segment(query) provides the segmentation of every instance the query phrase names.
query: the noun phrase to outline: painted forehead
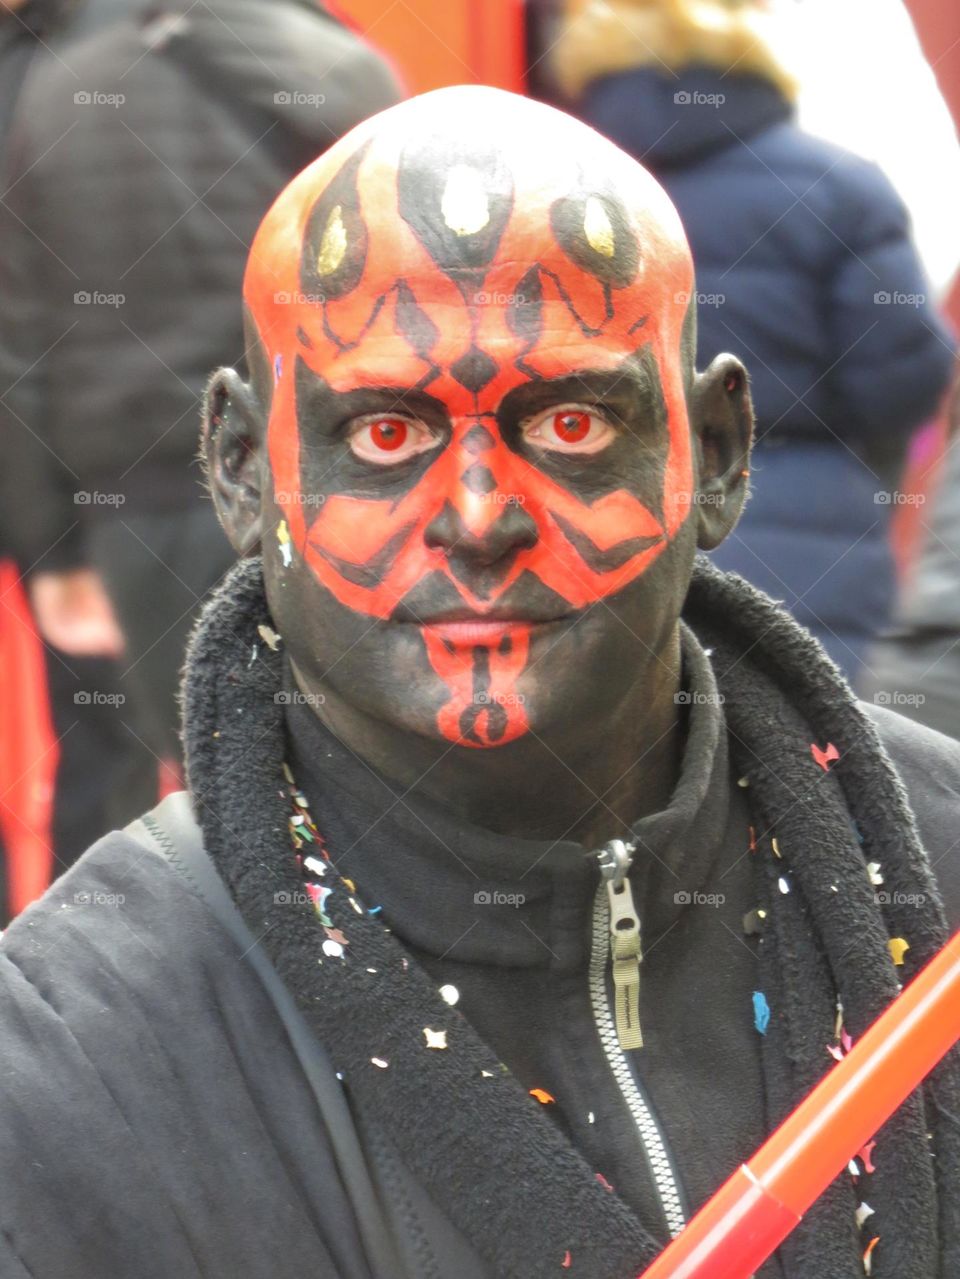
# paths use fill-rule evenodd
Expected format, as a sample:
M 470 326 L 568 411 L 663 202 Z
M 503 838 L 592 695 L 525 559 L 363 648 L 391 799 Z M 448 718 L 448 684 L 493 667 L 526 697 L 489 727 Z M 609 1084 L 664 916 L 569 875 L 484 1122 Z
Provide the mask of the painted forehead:
M 522 377 L 552 377 L 576 368 L 612 367 L 645 342 L 676 363 L 692 279 L 689 254 L 676 214 L 653 179 L 612 145 L 557 111 L 501 94 L 480 95 L 493 117 L 478 135 L 476 116 L 457 118 L 457 105 L 478 100 L 474 91 L 450 91 L 393 109 L 356 130 L 291 184 L 266 219 L 254 244 L 244 289 L 276 378 L 297 353 L 336 390 L 368 384 L 426 385 L 444 370 L 449 386 L 435 388 L 440 394 L 504 394 Z M 424 111 L 431 98 L 445 110 Z M 450 115 L 440 132 L 435 120 Z

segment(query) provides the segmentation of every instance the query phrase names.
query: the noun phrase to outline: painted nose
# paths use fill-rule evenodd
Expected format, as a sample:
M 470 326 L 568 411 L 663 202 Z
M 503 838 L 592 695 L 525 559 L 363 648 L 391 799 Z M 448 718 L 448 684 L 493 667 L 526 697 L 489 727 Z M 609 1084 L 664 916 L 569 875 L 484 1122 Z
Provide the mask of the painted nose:
M 503 495 L 495 487 L 489 495 L 491 502 L 500 508 L 480 533 L 472 532 L 454 502 L 448 500 L 423 532 L 427 546 L 443 552 L 452 575 L 480 599 L 489 599 L 505 579 L 519 553 L 536 545 L 538 538 L 537 526 L 533 518 L 524 510 L 522 497 Z

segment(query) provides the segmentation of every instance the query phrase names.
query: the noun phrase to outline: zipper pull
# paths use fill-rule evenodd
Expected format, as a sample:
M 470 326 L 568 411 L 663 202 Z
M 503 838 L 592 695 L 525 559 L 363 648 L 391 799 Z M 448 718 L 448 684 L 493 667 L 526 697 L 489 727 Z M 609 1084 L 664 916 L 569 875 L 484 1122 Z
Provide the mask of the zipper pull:
M 643 1046 L 639 1009 L 641 948 L 640 921 L 636 910 L 628 875 L 632 860 L 633 847 L 620 840 L 611 840 L 598 854 L 602 875 L 606 884 L 610 915 L 610 931 L 616 1031 L 622 1049 L 637 1049 Z

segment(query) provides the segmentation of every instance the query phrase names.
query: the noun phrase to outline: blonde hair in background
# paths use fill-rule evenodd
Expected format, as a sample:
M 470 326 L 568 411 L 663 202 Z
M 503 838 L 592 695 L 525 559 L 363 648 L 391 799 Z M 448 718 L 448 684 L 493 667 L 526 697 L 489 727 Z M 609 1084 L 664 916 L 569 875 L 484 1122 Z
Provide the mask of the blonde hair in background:
M 729 73 L 752 73 L 770 80 L 793 101 L 797 92 L 797 82 L 775 51 L 776 21 L 765 0 L 566 0 L 560 34 L 550 56 L 559 84 L 572 101 L 577 99 L 594 79 L 635 67 L 653 65 L 675 72 L 692 63 L 703 63 Z

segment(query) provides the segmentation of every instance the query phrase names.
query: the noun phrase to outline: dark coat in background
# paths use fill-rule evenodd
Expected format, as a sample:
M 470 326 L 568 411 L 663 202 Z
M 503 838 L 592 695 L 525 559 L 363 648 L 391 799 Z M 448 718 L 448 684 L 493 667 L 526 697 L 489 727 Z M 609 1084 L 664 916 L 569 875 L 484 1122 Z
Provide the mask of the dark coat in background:
M 398 100 L 399 90 L 385 63 L 363 42 L 310 0 L 223 0 L 150 6 L 128 3 L 128 14 L 87 39 L 34 58 L 21 92 L 7 154 L 9 175 L 0 240 L 0 427 L 11 462 L 3 496 L 18 557 L 27 565 L 64 569 L 84 561 L 85 551 L 76 536 L 77 515 L 89 515 L 98 494 L 121 495 L 124 515 L 179 512 L 204 501 L 196 461 L 199 394 L 214 367 L 243 360 L 244 345 L 238 301 L 248 247 L 261 217 L 289 179 L 358 121 Z
M 864 691 L 876 702 L 960 740 L 960 437 L 954 434 L 948 449 L 940 482 L 924 515 L 927 532 L 921 553 L 911 572 L 888 633 L 880 638 L 869 657 L 870 676 Z
M 905 207 L 878 167 L 798 129 L 791 105 L 771 83 L 752 76 L 728 75 L 703 67 L 674 74 L 645 67 L 607 77 L 588 87 L 578 114 L 654 171 L 680 212 L 695 258 L 699 299 L 698 366 L 727 350 L 741 357 L 750 371 L 758 422 L 751 500 L 735 533 L 714 556 L 720 566 L 740 573 L 789 607 L 853 679 L 858 676 L 863 649 L 890 614 L 895 581 L 887 527 L 909 434 L 933 415 L 950 376 L 954 345 L 934 306 L 911 239 Z
M 129 10 L 134 0 L 31 0 L 16 12 L 0 10 L 0 215 L 7 195 L 7 151 L 18 100 L 34 58 L 39 53 L 50 51 L 69 40 L 78 40 L 115 20 Z M 0 557 L 11 553 L 14 540 L 10 532 L 11 519 L 6 502 L 0 502 Z M 6 394 L 7 386 L 0 381 L 0 398 Z M 0 293 L 0 308 L 4 302 Z

